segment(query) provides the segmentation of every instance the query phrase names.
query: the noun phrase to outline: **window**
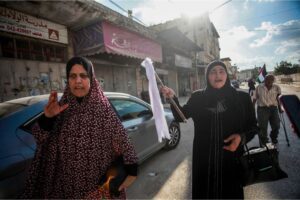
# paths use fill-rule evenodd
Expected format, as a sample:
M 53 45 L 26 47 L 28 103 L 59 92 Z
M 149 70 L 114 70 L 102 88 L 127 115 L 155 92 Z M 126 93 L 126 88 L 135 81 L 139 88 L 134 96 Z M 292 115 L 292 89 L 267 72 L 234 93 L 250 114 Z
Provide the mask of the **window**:
M 17 58 L 22 59 L 30 59 L 29 44 L 30 43 L 26 40 L 22 40 L 16 39 L 17 56 Z
M 147 116 L 152 116 L 152 113 L 150 109 L 143 105 L 139 103 L 133 101 L 127 100 L 117 99 L 113 99 L 109 101 L 111 102 L 111 103 L 117 112 L 121 120 L 121 121 L 125 121 L 134 119 Z
M 2 57 L 15 58 L 15 54 L 18 59 L 38 60 L 41 61 L 62 62 L 66 62 L 67 58 L 67 47 L 64 46 L 52 45 L 45 42 L 41 42 L 33 39 L 20 38 L 20 37 L 16 38 L 3 36 L 0 35 L 0 56 Z
M 2 51 L 1 56 L 10 58 L 14 58 L 14 51 L 15 53 L 14 46 L 14 42 L 12 38 L 0 36 L 1 50 Z
M 30 42 L 30 49 L 31 59 L 34 60 L 38 60 L 42 61 L 43 59 L 43 53 L 42 44 L 37 42 Z
M 57 62 L 61 62 L 66 61 L 66 52 L 64 47 L 56 47 L 56 60 Z
M 47 62 L 48 61 L 53 61 L 57 60 L 55 58 L 55 54 L 54 47 L 52 46 L 47 46 L 45 45 L 43 49 L 44 49 L 44 54 Z

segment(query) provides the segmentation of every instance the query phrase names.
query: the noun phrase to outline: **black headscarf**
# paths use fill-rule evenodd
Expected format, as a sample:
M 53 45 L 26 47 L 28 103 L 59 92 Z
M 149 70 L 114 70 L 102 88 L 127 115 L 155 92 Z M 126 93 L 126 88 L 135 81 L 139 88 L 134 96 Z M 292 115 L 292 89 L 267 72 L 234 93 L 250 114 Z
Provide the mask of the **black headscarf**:
M 210 63 L 209 63 L 206 69 L 206 75 L 205 73 L 206 78 L 206 82 L 207 86 L 206 85 L 205 93 L 212 97 L 214 97 L 217 99 L 228 97 L 232 97 L 236 92 L 236 90 L 231 86 L 229 77 L 228 72 L 226 66 L 222 61 L 218 60 L 217 60 Z M 227 75 L 227 78 L 225 83 L 223 87 L 219 89 L 213 88 L 210 84 L 208 78 L 209 73 L 215 66 L 219 66 L 223 67 Z
M 92 80 L 93 74 L 93 66 L 91 62 L 87 59 L 83 57 L 75 57 L 71 58 L 67 63 L 66 66 L 66 73 L 67 79 L 69 78 L 69 74 L 72 68 L 75 64 L 79 64 L 83 66 L 86 71 L 88 72 L 89 78 L 91 80 Z
M 229 79 L 228 72 L 226 66 L 222 61 L 217 60 L 215 61 L 214 61 L 208 64 L 207 68 L 206 69 L 206 75 L 205 73 L 206 77 L 207 89 L 214 89 L 210 84 L 208 78 L 209 73 L 215 66 L 219 66 L 223 67 L 227 75 L 227 78 L 225 84 L 221 89 L 229 87 L 231 87 L 230 81 Z

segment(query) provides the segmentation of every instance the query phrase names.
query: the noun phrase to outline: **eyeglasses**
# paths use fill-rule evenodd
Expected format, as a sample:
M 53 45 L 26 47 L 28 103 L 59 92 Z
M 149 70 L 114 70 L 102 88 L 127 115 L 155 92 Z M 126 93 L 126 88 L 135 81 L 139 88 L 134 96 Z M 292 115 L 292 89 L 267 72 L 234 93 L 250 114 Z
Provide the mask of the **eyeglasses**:
M 76 74 L 73 73 L 69 75 L 69 79 L 74 80 L 76 80 L 78 76 L 82 79 L 85 80 L 89 78 L 89 75 L 84 73 Z

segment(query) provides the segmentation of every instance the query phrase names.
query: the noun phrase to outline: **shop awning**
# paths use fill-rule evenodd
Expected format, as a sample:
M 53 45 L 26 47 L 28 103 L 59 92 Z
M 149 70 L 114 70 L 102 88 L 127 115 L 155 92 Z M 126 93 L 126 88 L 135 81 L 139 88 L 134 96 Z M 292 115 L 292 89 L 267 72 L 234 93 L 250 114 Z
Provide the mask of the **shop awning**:
M 86 27 L 80 30 L 75 32 L 73 39 L 74 44 L 75 54 L 83 56 L 92 55 L 105 52 L 109 53 L 138 58 L 143 59 L 148 57 L 157 62 L 162 62 L 162 49 L 160 44 L 150 39 L 138 34 L 118 27 L 107 22 L 103 21 Z

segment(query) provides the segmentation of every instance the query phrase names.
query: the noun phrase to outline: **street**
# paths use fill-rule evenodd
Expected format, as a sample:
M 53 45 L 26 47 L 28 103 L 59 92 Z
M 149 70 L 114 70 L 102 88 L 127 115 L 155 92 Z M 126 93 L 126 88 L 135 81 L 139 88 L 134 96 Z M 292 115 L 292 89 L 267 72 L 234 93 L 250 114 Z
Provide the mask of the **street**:
M 132 186 L 128 189 L 127 196 L 130 199 L 191 199 L 191 163 L 192 155 L 193 133 L 194 129 L 192 120 L 190 118 L 187 123 L 181 123 L 181 141 L 176 149 L 169 151 L 161 151 L 139 166 L 139 176 Z M 286 113 L 283 114 L 286 125 L 287 134 L 290 146 L 288 146 L 283 127 L 281 126 L 278 141 L 279 139 L 279 158 L 281 168 L 288 174 L 288 178 L 273 182 L 256 184 L 244 188 L 245 199 L 300 199 L 300 175 L 299 171 L 300 161 L 300 139 L 292 132 Z M 294 87 L 290 85 L 280 85 L 282 89 L 282 94 L 293 94 L 300 95 L 300 87 Z M 250 142 L 249 146 L 254 146 L 258 145 L 258 140 L 257 136 Z M 181 99 L 181 103 L 185 102 L 186 98 Z M 242 87 L 245 91 L 247 89 Z

